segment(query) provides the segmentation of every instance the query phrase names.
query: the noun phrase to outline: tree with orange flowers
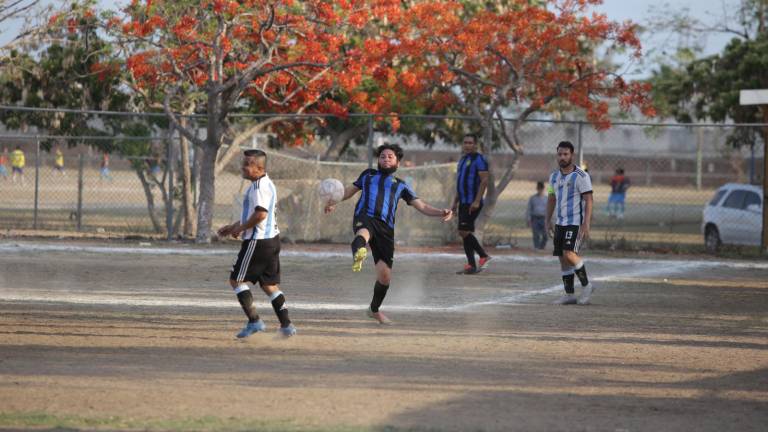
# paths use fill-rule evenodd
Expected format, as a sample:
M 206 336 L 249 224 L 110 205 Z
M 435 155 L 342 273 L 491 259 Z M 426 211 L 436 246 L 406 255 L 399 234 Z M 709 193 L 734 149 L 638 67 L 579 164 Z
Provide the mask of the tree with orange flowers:
M 641 56 L 641 47 L 636 34 L 636 26 L 630 22 L 620 23 L 611 21 L 604 15 L 588 11 L 601 0 L 549 0 L 545 1 L 511 0 L 497 8 L 477 8 L 469 2 L 453 0 L 414 2 L 400 25 L 400 49 L 412 59 L 422 59 L 413 64 L 405 84 L 422 89 L 434 103 L 450 105 L 478 120 L 482 131 L 481 149 L 487 154 L 492 153 L 492 138 L 495 131 L 502 144 L 513 151 L 513 161 L 499 173 L 491 173 L 486 201 L 479 223 L 481 228 L 492 213 L 498 198 L 514 176 L 518 158 L 525 150 L 519 131 L 531 114 L 548 110 L 557 104 L 558 109 L 580 110 L 596 129 L 605 129 L 611 125 L 608 116 L 609 100 L 617 100 L 622 110 L 638 109 L 645 115 L 652 116 L 654 111 L 647 95 L 649 88 L 644 84 L 629 83 L 602 63 L 595 60 L 597 50 L 605 45 L 630 51 L 636 57 Z M 513 121 L 504 121 L 504 110 L 513 110 L 516 114 Z
M 366 41 L 352 38 L 356 31 L 375 21 L 396 21 L 400 19 L 400 1 L 394 0 L 293 1 L 241 0 L 184 0 L 171 2 L 160 0 L 141 2 L 134 0 L 126 10 L 127 16 L 110 20 L 109 26 L 128 54 L 126 64 L 140 94 L 147 100 L 161 100 L 163 109 L 174 128 L 202 151 L 198 213 L 197 241 L 208 242 L 213 217 L 214 187 L 217 157 L 223 144 L 232 141 L 232 115 L 247 105 L 256 106 L 269 113 L 298 113 L 311 109 L 316 112 L 331 112 L 336 107 L 320 103 L 331 89 L 340 88 L 364 100 L 356 90 L 378 61 L 363 45 Z M 205 114 L 206 138 L 199 138 L 193 125 L 185 122 L 182 112 L 200 112 Z

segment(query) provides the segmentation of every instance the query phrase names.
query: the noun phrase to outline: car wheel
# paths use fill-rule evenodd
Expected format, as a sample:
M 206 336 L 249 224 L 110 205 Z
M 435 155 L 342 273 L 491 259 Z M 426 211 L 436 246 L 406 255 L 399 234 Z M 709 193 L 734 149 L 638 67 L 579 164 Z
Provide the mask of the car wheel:
M 705 248 L 708 253 L 717 253 L 722 243 L 720 238 L 718 229 L 715 226 L 711 225 L 706 227 L 704 238 Z

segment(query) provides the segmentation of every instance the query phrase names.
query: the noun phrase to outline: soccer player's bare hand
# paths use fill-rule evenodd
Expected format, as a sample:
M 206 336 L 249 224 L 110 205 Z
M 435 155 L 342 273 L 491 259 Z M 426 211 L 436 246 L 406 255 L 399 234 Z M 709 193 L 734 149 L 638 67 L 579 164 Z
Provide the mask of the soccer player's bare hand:
M 470 206 L 469 211 L 471 214 L 479 210 L 480 204 L 476 202 L 473 202 Z
M 445 222 L 447 222 L 451 220 L 453 216 L 453 211 L 450 209 L 443 209 L 442 212 L 442 220 Z
M 554 227 L 551 222 L 547 221 L 546 224 L 546 228 L 551 238 L 554 238 L 555 232 Z
M 332 200 L 329 200 L 326 205 L 324 209 L 324 213 L 327 214 L 328 214 L 334 211 L 336 203 Z
M 222 227 L 217 231 L 217 233 L 220 237 L 224 237 L 228 235 L 229 235 L 230 229 L 231 229 L 231 225 L 227 225 Z
M 588 240 L 590 235 L 590 227 L 585 225 L 584 225 L 580 228 L 579 232 L 579 236 L 582 241 L 584 240 Z

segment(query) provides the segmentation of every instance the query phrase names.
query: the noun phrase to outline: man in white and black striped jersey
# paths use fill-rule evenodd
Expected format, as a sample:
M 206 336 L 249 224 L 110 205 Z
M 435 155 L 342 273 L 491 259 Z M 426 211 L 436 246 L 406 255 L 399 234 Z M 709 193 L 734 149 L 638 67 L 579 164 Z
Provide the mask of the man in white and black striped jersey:
M 547 230 L 553 238 L 554 248 L 554 255 L 560 259 L 565 295 L 556 300 L 555 304 L 589 304 L 593 291 L 593 285 L 589 282 L 585 265 L 578 254 L 581 243 L 589 237 L 593 203 L 593 190 L 589 174 L 573 164 L 574 146 L 568 141 L 563 141 L 558 144 L 557 155 L 559 168 L 552 172 L 549 179 L 549 193 L 546 222 Z M 574 288 L 574 275 L 578 276 L 582 287 L 582 295 L 577 300 Z M 552 217 L 556 210 L 557 221 L 553 228 Z
M 259 283 L 265 294 L 269 297 L 274 310 L 280 322 L 280 333 L 287 337 L 295 335 L 296 330 L 289 318 L 284 295 L 279 288 L 280 278 L 280 239 L 275 212 L 277 200 L 276 188 L 266 173 L 267 156 L 262 150 L 246 150 L 244 154 L 241 169 L 242 177 L 252 182 L 245 193 L 243 201 L 243 208 L 240 221 L 224 226 L 218 230 L 218 236 L 230 236 L 242 239 L 242 245 L 231 272 L 229 281 L 248 319 L 247 325 L 235 336 L 245 338 L 254 333 L 266 330 L 266 326 L 256 311 L 248 282 L 254 284 Z

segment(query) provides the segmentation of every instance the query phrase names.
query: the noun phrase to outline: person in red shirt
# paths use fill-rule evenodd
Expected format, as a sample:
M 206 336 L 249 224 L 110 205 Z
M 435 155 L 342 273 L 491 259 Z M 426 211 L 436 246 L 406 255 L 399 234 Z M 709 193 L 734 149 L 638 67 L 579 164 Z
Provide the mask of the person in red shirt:
M 619 219 L 624 219 L 625 207 L 626 192 L 630 186 L 630 181 L 628 177 L 626 177 L 623 168 L 617 168 L 614 176 L 610 179 L 611 191 L 608 201 L 607 210 L 609 216 Z

